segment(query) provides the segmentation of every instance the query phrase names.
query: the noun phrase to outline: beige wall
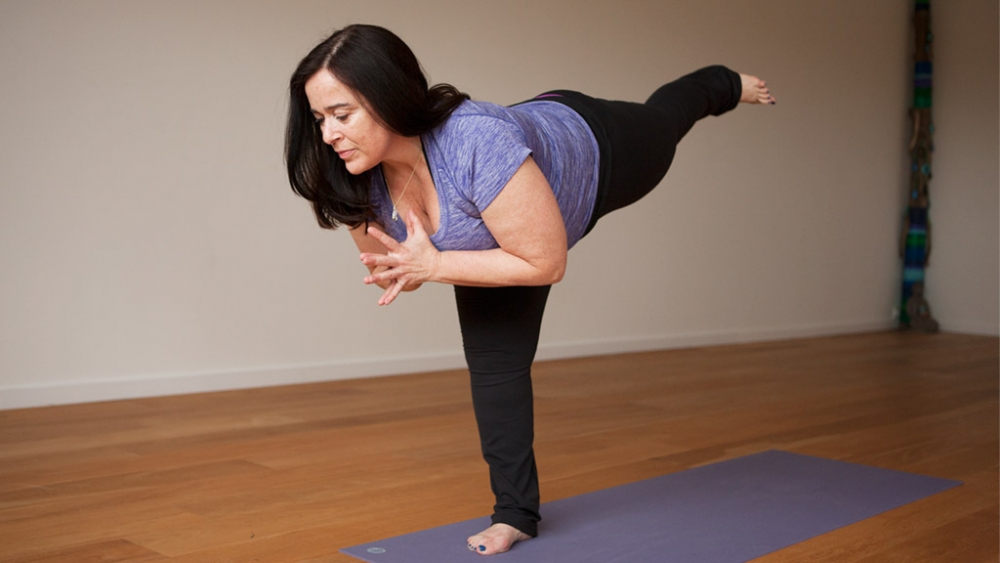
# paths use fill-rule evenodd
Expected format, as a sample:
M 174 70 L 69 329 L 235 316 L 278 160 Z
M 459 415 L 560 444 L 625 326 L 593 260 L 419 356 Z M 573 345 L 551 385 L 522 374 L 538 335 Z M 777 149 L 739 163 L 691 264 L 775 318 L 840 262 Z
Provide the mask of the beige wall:
M 642 204 L 610 216 L 571 253 L 568 277 L 552 294 L 539 355 L 550 357 L 872 330 L 889 327 L 901 277 L 896 247 L 906 176 L 908 2 L 734 2 L 728 0 L 640 1 L 295 1 L 0 0 L 0 408 L 287 383 L 462 366 L 461 347 L 450 287 L 428 286 L 385 309 L 376 307 L 377 290 L 361 285 L 363 270 L 347 233 L 320 231 L 286 185 L 281 158 L 285 84 L 298 59 L 331 29 L 353 22 L 375 22 L 395 30 L 414 48 L 433 81 L 450 81 L 480 99 L 509 104 L 549 88 L 575 88 L 608 98 L 642 99 L 663 80 L 715 61 L 766 77 L 780 101 L 774 108 L 748 108 L 702 123 L 684 140 L 667 181 Z M 938 153 L 934 184 L 935 262 L 929 286 L 931 302 L 946 327 L 997 334 L 996 2 L 984 1 L 941 4 Z M 995 17 L 976 16 L 985 5 Z
M 937 41 L 935 46 L 934 91 L 935 150 L 931 195 L 932 253 L 927 278 L 928 301 L 944 330 L 997 335 L 1000 322 L 1000 228 L 997 223 L 1000 212 L 1000 105 L 997 100 L 1000 88 L 1000 50 L 998 46 L 998 22 L 1000 18 L 1000 3 L 990 0 L 940 2 L 935 8 L 933 24 Z

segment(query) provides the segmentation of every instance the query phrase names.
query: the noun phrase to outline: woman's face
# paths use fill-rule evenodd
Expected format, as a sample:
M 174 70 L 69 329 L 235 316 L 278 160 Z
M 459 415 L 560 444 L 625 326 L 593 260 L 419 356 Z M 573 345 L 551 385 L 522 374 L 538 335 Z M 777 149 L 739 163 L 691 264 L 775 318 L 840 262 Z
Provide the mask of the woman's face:
M 344 162 L 348 172 L 356 175 L 371 169 L 385 159 L 394 137 L 393 133 L 380 124 L 360 101 L 353 91 L 337 79 L 332 73 L 324 69 L 312 76 L 305 84 L 305 91 L 324 142 L 332 147 Z

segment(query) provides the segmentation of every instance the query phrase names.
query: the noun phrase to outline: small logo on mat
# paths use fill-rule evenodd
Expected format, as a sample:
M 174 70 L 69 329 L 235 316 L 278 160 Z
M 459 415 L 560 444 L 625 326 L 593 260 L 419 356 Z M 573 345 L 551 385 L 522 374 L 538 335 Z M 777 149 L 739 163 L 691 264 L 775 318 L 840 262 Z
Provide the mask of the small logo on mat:
M 367 549 L 368 552 L 374 554 L 382 554 L 386 552 L 387 551 L 383 548 L 377 547 L 372 547 Z

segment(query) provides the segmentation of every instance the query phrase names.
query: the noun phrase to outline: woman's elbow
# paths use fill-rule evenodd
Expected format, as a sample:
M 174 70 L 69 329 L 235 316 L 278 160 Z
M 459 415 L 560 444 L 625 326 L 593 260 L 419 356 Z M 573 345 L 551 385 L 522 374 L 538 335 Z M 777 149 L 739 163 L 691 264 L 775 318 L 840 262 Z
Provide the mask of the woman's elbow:
M 567 263 L 566 256 L 564 253 L 560 259 L 550 262 L 545 270 L 545 279 L 543 285 L 552 285 L 561 281 L 565 274 Z

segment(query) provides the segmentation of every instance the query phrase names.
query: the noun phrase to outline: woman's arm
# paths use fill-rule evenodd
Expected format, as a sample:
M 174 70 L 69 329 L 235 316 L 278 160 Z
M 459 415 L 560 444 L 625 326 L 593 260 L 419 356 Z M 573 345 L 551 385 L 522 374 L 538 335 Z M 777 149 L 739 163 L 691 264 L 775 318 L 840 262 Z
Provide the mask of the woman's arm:
M 551 188 L 538 166 L 529 157 L 521 166 L 489 206 L 481 212 L 483 221 L 499 245 L 496 249 L 477 251 L 437 251 L 415 215 L 407 215 L 407 240 L 401 243 L 374 229 L 369 231 L 388 252 L 362 251 L 361 260 L 371 268 L 385 267 L 389 269 L 369 275 L 364 282 L 380 284 L 394 281 L 380 300 L 380 304 L 389 304 L 399 291 L 394 291 L 400 281 L 404 285 L 429 281 L 461 285 L 494 287 L 499 286 L 546 285 L 558 282 L 564 274 L 567 260 L 567 238 L 562 216 Z
M 363 253 L 385 254 L 388 252 L 385 246 L 373 235 L 366 233 L 365 225 L 359 225 L 349 231 L 358 249 Z M 368 266 L 369 274 L 376 274 L 388 270 L 387 266 Z M 376 223 L 369 223 L 368 228 L 371 230 L 376 230 L 386 236 L 382 227 Z M 412 291 L 419 288 L 421 284 L 410 284 L 404 287 L 402 291 Z M 391 286 L 391 281 L 381 281 L 376 284 L 383 289 L 387 289 Z
M 521 166 L 490 205 L 480 213 L 484 223 L 501 248 L 483 251 L 455 251 L 441 253 L 434 281 L 462 285 L 497 286 L 532 285 L 549 285 L 562 280 L 567 260 L 567 237 L 563 219 L 551 187 L 534 161 L 529 158 Z

